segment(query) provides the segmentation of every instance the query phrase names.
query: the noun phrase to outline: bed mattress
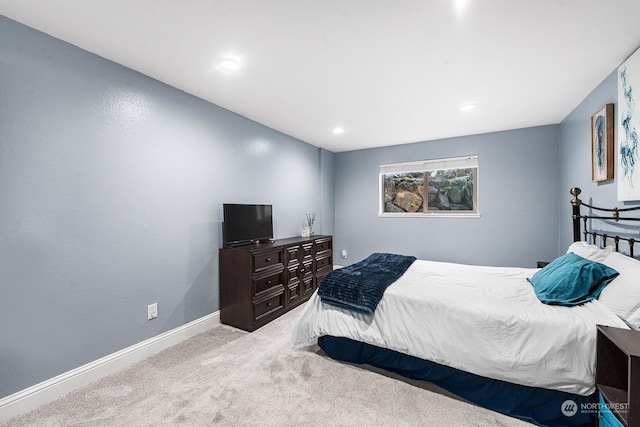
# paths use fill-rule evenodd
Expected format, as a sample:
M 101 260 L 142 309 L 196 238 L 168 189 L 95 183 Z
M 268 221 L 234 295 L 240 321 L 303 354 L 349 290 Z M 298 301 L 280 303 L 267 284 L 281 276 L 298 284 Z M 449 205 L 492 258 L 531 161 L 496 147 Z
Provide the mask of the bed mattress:
M 293 331 L 293 343 L 297 346 L 307 345 L 324 335 L 348 338 L 399 352 L 489 378 L 587 396 L 595 391 L 595 366 L 596 324 L 628 328 L 622 320 L 596 300 L 575 307 L 553 306 L 540 303 L 527 280 L 537 269 L 478 266 L 417 260 L 398 280 L 388 287 L 374 314 L 368 316 L 322 303 L 316 292 L 307 303 Z

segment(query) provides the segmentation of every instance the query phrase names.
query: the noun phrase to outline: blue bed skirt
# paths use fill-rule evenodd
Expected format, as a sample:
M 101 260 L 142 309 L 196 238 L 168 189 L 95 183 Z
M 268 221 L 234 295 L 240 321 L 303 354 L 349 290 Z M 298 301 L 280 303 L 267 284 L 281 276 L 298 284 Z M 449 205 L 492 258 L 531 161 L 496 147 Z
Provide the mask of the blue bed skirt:
M 324 336 L 318 339 L 318 344 L 331 358 L 352 363 L 367 364 L 390 371 L 411 379 L 426 380 L 480 406 L 542 426 L 596 426 L 596 414 L 589 410 L 581 410 L 581 408 L 591 408 L 598 401 L 597 392 L 587 397 L 559 391 L 518 385 L 503 381 L 490 379 L 390 350 L 340 337 Z

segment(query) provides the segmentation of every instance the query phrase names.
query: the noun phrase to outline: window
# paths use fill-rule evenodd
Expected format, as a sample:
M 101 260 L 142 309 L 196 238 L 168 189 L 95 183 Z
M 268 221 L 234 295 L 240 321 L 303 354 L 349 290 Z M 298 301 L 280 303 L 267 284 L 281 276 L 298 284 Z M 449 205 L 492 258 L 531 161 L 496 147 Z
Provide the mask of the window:
M 460 157 L 381 165 L 380 170 L 380 216 L 430 215 L 447 216 L 478 216 L 478 160 L 477 156 Z

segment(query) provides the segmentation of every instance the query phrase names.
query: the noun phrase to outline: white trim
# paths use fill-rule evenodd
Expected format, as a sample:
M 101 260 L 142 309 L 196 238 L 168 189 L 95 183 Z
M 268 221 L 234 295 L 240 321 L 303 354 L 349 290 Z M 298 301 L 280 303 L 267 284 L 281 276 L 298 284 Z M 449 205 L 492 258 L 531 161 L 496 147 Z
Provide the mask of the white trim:
M 380 174 L 402 173 L 428 171 L 452 169 L 477 168 L 478 166 L 478 155 L 469 155 L 469 156 L 445 158 L 433 159 L 419 161 L 385 164 L 380 165 Z
M 0 400 L 0 423 L 63 396 L 72 391 L 110 374 L 118 371 L 181 342 L 220 324 L 219 311 L 217 311 L 186 324 L 84 365 L 6 397 Z
M 379 213 L 377 217 L 386 218 L 423 218 L 427 217 L 446 218 L 480 218 L 480 213 L 456 213 L 461 211 L 454 211 L 450 213 L 424 213 L 420 212 L 412 213 L 401 213 L 389 212 Z

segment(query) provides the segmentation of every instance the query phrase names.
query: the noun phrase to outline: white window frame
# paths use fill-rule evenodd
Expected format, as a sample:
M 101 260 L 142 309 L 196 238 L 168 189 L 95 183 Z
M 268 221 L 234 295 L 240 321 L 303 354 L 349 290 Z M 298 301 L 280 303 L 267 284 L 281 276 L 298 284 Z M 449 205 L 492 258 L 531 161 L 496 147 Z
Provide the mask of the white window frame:
M 468 218 L 480 218 L 479 202 L 479 168 L 477 155 L 470 155 L 468 156 L 434 159 L 418 161 L 387 164 L 380 165 L 379 172 L 379 206 L 378 217 L 402 218 L 411 217 L 445 217 Z M 440 211 L 420 212 L 385 212 L 384 187 L 384 178 L 386 174 L 397 173 L 422 172 L 436 170 L 459 169 L 465 169 L 468 168 L 475 168 L 474 183 L 474 195 L 473 199 L 475 211 L 448 211 L 444 210 Z

